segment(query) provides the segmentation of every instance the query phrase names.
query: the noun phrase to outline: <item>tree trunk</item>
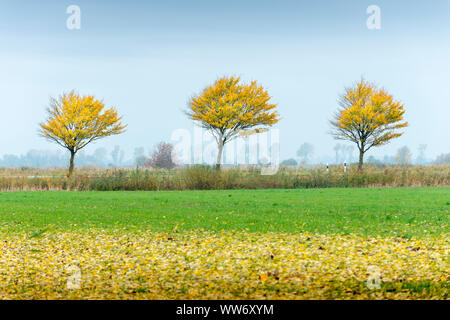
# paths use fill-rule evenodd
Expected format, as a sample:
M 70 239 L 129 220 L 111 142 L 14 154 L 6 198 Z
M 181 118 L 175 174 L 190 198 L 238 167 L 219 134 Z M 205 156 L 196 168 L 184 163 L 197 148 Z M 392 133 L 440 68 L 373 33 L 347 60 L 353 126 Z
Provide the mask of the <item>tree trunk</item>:
M 72 175 L 74 170 L 74 161 L 75 153 L 74 151 L 70 151 L 71 153 L 70 160 L 69 171 L 67 176 L 69 179 Z
M 218 152 L 216 164 L 216 169 L 219 170 L 221 169 L 221 163 L 222 159 L 223 147 L 224 146 L 222 138 L 221 137 L 218 143 Z
M 359 161 L 358 170 L 361 171 L 362 171 L 363 167 L 363 162 L 364 150 L 362 149 L 360 149 Z

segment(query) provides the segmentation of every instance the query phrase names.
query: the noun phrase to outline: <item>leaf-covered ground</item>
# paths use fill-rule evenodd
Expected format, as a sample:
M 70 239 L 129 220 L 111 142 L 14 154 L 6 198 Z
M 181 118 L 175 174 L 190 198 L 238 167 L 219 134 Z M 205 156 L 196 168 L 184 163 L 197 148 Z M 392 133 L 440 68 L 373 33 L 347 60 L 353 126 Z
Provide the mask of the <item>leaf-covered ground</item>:
M 449 299 L 449 239 L 450 187 L 439 188 L 250 190 L 160 192 L 24 192 L 0 193 L 0 299 Z
M 449 237 L 445 234 L 429 237 L 408 239 L 393 237 L 366 237 L 355 235 L 294 234 L 282 233 L 213 232 L 203 231 L 155 233 L 149 231 L 129 233 L 93 229 L 76 232 L 72 231 L 35 234 L 17 233 L 1 233 L 0 252 L 0 299 L 387 299 L 448 299 L 449 281 Z

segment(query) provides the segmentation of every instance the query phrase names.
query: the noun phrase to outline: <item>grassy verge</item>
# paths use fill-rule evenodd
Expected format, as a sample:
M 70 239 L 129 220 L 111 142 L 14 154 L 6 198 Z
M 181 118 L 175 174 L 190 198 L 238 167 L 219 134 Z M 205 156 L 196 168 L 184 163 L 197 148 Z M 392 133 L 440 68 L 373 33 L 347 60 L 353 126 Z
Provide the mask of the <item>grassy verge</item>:
M 346 187 L 394 187 L 417 186 L 450 186 L 450 165 L 441 165 L 439 166 L 389 166 L 383 167 L 367 166 L 362 173 L 354 166 L 349 166 L 347 173 L 343 172 L 342 166 L 332 166 L 327 173 L 325 166 L 281 168 L 273 175 L 261 175 L 261 168 L 231 168 L 219 171 L 207 166 L 193 166 L 170 171 L 161 170 L 133 169 L 100 169 L 86 168 L 78 169 L 73 177 L 69 180 L 65 178 L 65 171 L 61 170 L 40 169 L 19 171 L 11 169 L 0 169 L 0 191 L 74 190 L 83 191 L 122 191 L 183 190 L 217 190 L 240 189 L 290 189 L 313 188 Z

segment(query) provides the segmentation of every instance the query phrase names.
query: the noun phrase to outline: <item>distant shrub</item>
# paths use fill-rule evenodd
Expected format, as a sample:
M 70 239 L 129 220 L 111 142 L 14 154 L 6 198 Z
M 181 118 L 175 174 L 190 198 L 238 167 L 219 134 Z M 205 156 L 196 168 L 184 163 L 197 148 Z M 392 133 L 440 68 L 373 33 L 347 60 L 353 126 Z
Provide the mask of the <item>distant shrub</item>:
M 450 164 L 450 153 L 446 153 L 448 154 L 442 154 L 438 156 L 434 162 L 434 164 L 438 165 L 449 164 Z
M 284 160 L 280 163 L 280 165 L 285 166 L 296 166 L 298 164 L 296 160 L 292 158 Z
M 172 144 L 164 142 L 160 142 L 155 148 L 151 155 L 150 159 L 147 160 L 145 164 L 146 166 L 150 166 L 154 168 L 161 169 L 173 169 L 176 165 L 174 161 L 174 147 Z

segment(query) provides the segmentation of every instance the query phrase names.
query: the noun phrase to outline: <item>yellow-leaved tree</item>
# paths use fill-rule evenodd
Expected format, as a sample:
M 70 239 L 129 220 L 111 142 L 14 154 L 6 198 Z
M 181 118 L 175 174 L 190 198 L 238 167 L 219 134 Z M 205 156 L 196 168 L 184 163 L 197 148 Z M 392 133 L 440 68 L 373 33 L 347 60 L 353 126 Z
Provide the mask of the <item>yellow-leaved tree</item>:
M 359 151 L 359 171 L 363 166 L 363 159 L 365 152 L 374 147 L 384 145 L 388 143 L 393 139 L 401 136 L 404 133 L 397 130 L 408 126 L 408 123 L 403 121 L 404 112 L 404 105 L 397 101 L 394 101 L 393 96 L 373 84 L 362 79 L 352 87 L 346 88 L 345 92 L 339 99 L 339 109 L 336 113 L 333 120 L 330 121 L 333 129 L 331 133 L 337 140 L 346 140 L 351 141 L 357 144 Z
M 105 106 L 103 102 L 94 98 L 94 96 L 81 96 L 73 91 L 69 93 L 61 95 L 58 99 L 50 98 L 50 105 L 47 110 L 48 118 L 45 122 L 41 123 L 39 132 L 41 136 L 69 150 L 70 154 L 70 160 L 68 178 L 72 175 L 74 168 L 74 160 L 76 153 L 90 143 L 105 137 L 122 133 L 125 131 L 126 125 L 121 124 L 121 119 L 114 108 L 110 108 L 105 110 Z
M 193 97 L 189 103 L 187 113 L 188 116 L 202 127 L 208 130 L 215 138 L 218 145 L 218 152 L 216 166 L 220 170 L 224 145 L 240 135 L 245 135 L 262 132 L 279 121 L 278 113 L 274 109 L 276 108 L 276 104 L 269 103 L 271 98 L 267 91 L 254 80 L 249 84 L 242 83 L 239 77 L 232 76 L 219 78 L 211 85 L 205 88 L 200 95 Z

